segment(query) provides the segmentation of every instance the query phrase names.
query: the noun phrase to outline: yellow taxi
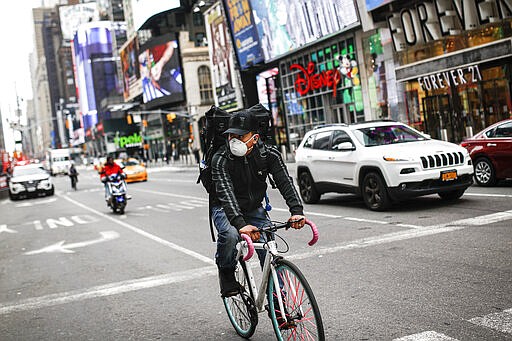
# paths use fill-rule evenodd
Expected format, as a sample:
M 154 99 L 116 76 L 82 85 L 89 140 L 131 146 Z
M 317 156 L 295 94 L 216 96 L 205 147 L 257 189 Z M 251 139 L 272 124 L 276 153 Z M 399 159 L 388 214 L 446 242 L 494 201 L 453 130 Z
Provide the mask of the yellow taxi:
M 124 169 L 122 170 L 126 175 L 126 183 L 141 181 L 147 181 L 147 171 L 144 163 L 140 162 L 137 158 L 128 158 L 126 159 L 116 159 L 115 162 Z

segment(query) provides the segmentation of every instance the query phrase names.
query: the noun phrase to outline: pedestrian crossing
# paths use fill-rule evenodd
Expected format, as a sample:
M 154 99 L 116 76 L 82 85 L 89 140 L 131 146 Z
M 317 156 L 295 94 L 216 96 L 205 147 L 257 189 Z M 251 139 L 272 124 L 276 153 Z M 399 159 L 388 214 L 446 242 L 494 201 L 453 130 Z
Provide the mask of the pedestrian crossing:
M 503 333 L 504 338 L 508 338 L 512 337 L 512 309 L 508 309 L 503 311 L 489 314 L 472 318 L 466 321 L 478 326 L 494 330 Z M 394 339 L 393 341 L 459 341 L 459 339 L 434 331 L 424 331 L 418 333 L 409 335 Z M 506 336 L 505 334 L 510 334 Z
M 175 212 L 192 210 L 197 208 L 208 207 L 208 200 L 206 199 L 203 200 L 199 199 L 192 199 L 190 200 L 185 200 L 178 202 L 162 203 L 151 205 L 146 205 L 133 208 L 139 210 L 144 210 L 164 213 L 171 212 Z

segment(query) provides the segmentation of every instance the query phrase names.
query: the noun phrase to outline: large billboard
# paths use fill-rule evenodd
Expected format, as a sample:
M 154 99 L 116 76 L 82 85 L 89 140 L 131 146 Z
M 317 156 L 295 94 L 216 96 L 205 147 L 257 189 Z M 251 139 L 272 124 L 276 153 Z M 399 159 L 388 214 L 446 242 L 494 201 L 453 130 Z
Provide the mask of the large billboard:
M 80 25 L 90 22 L 97 21 L 99 20 L 99 14 L 96 2 L 90 2 L 86 3 L 67 6 L 59 6 L 59 13 L 61 29 L 64 41 L 71 41 L 75 33 Z
M 241 69 L 246 69 L 252 65 L 263 62 L 269 62 L 328 36 L 348 29 L 357 25 L 359 21 L 354 0 L 277 0 L 273 1 L 263 0 L 224 0 L 228 14 L 235 47 Z
M 231 46 L 227 24 L 220 1 L 205 13 L 207 33 L 210 59 L 212 67 L 213 82 L 216 99 L 216 105 L 224 110 L 234 109 L 238 108 L 236 87 L 235 85 L 236 79 L 233 56 L 233 51 Z
M 142 85 L 143 102 L 152 106 L 183 101 L 185 98 L 178 41 L 170 35 L 165 35 L 152 40 L 140 47 L 139 62 L 139 67 Z
M 165 11 L 168 11 L 180 7 L 180 0 L 131 0 L 131 4 L 133 20 L 133 25 L 135 30 L 139 30 L 142 25 L 149 19 L 153 16 Z
M 98 122 L 98 115 L 99 105 L 103 99 L 116 90 L 117 80 L 117 74 L 115 61 L 112 52 L 112 40 L 111 31 L 116 28 L 112 28 L 112 23 L 107 21 L 100 21 L 80 25 L 75 35 L 73 41 L 73 47 L 75 67 L 80 109 L 82 115 L 83 127 L 86 131 Z
M 139 51 L 138 40 L 136 34 L 133 38 L 126 42 L 120 50 L 120 56 L 122 68 L 123 82 L 123 93 L 125 101 L 129 101 L 142 93 L 142 88 L 140 78 L 140 72 L 138 60 Z
M 260 40 L 258 32 L 249 0 L 223 0 L 225 1 L 228 13 L 227 14 L 231 29 L 239 63 L 241 69 L 246 69 L 256 64 L 262 63 L 264 59 L 260 44 Z

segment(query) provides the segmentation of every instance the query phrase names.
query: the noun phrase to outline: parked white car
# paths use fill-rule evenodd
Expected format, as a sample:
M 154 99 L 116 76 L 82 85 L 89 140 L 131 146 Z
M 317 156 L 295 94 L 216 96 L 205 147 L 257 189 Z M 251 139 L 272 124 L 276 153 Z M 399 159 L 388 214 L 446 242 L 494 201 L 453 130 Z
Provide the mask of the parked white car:
M 468 187 L 472 184 L 473 168 L 471 160 L 466 149 L 455 144 L 433 139 L 402 123 L 384 120 L 347 125 L 337 124 L 321 126 L 307 133 L 296 151 L 297 179 L 302 199 L 309 204 L 318 202 L 322 194 L 327 192 L 350 193 L 361 195 L 367 207 L 372 210 L 384 210 L 390 207 L 392 202 L 414 197 L 437 193 L 442 199 L 453 200 L 460 198 Z

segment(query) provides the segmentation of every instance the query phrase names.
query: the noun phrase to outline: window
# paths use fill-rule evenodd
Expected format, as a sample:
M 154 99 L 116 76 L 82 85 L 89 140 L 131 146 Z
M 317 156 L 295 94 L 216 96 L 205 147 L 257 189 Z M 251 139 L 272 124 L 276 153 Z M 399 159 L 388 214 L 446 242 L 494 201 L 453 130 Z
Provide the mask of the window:
M 322 132 L 317 134 L 315 140 L 313 144 L 313 149 L 326 150 L 328 150 L 331 133 L 331 131 L 326 131 L 328 132 Z
M 512 122 L 511 122 L 498 126 L 495 130 L 495 136 L 493 137 L 512 137 Z
M 312 148 L 313 142 L 316 135 L 315 134 L 311 134 L 306 140 L 304 143 L 303 148 Z
M 198 73 L 199 86 L 200 90 L 201 104 L 209 104 L 213 102 L 213 94 L 211 78 L 210 70 L 208 66 L 199 66 Z
M 345 131 L 341 130 L 337 130 L 333 132 L 333 137 L 331 150 L 338 150 L 338 146 L 343 143 L 348 142 L 352 142 L 350 137 L 349 136 Z

